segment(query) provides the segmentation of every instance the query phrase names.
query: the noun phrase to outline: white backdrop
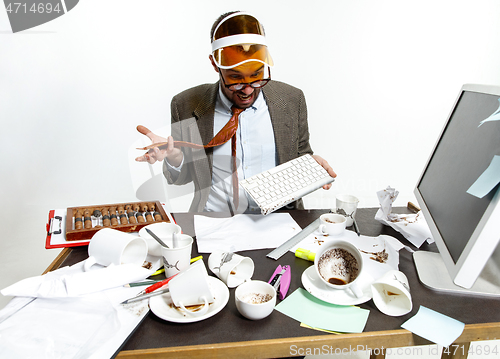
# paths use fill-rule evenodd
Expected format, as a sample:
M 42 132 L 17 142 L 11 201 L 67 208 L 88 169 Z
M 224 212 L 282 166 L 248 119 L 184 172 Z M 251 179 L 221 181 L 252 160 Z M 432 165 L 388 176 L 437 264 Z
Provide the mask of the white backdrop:
M 329 161 L 339 175 L 330 191 L 319 190 L 305 198 L 308 208 L 331 208 L 336 193 L 351 193 L 361 198 L 360 206 L 377 206 L 376 191 L 390 185 L 400 190 L 399 206 L 413 199 L 413 188 L 463 83 L 500 84 L 500 2 L 495 0 L 462 1 L 339 0 L 281 1 L 255 0 L 251 2 L 190 0 L 176 1 L 82 0 L 75 8 L 58 19 L 24 32 L 12 34 L 6 13 L 0 6 L 0 95 L 1 201 L 3 209 L 0 245 L 0 270 L 10 272 L 8 282 L 25 276 L 27 269 L 33 275 L 41 272 L 37 260 L 45 264 L 58 252 L 43 250 L 46 217 L 50 209 L 136 200 L 139 172 L 149 173 L 147 166 L 140 169 L 128 163 L 138 153 L 130 150 L 141 137 L 135 129 L 139 123 L 155 130 L 167 127 L 170 119 L 169 104 L 173 95 L 191 86 L 218 80 L 207 58 L 210 48 L 209 31 L 213 22 L 221 13 L 232 10 L 247 10 L 258 16 L 264 24 L 275 65 L 272 71 L 273 78 L 297 86 L 304 91 L 308 104 L 311 141 L 314 150 Z M 189 206 L 189 199 L 175 202 L 173 210 L 183 210 Z M 165 197 L 161 181 L 157 181 L 159 199 Z

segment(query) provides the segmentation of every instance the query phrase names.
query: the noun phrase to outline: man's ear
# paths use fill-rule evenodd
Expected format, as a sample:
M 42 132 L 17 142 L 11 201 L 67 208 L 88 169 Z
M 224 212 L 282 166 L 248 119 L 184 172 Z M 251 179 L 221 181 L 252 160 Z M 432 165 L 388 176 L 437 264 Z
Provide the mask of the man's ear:
M 216 65 L 214 60 L 212 56 L 210 55 L 209 54 L 209 58 L 214 69 L 218 74 L 219 70 L 219 69 L 217 65 Z

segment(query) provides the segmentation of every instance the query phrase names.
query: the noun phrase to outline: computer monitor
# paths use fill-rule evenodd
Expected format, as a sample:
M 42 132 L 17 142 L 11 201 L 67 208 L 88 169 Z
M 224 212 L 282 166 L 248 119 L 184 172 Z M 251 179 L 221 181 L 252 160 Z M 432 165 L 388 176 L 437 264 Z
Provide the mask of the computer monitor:
M 500 213 L 498 175 L 499 170 L 494 168 L 495 156 L 500 156 L 500 87 L 480 85 L 463 85 L 459 95 L 417 184 L 414 192 L 440 253 L 421 251 L 414 252 L 414 259 L 420 281 L 426 286 L 440 291 L 466 293 L 484 296 L 500 296 Z M 487 194 L 483 195 L 470 188 L 474 184 Z

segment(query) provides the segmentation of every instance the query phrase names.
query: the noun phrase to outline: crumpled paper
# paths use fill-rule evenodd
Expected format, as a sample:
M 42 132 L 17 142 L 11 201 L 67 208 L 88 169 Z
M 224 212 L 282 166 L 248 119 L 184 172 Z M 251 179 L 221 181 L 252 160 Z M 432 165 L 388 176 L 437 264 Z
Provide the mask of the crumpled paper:
M 398 214 L 392 213 L 392 206 L 399 193 L 397 190 L 389 186 L 385 189 L 377 192 L 377 196 L 380 204 L 380 208 L 375 215 L 375 219 L 380 222 L 391 227 L 402 234 L 408 241 L 418 248 L 426 241 L 430 244 L 434 242 L 430 231 L 423 215 L 420 210 L 417 214 Z
M 154 272 L 152 269 L 146 269 L 135 264 L 125 264 L 121 265 L 97 268 L 86 272 L 83 271 L 83 261 L 70 267 L 64 267 L 44 275 L 32 277 L 24 279 L 5 288 L 0 291 L 5 296 L 14 296 L 48 298 L 55 298 L 74 297 L 86 294 L 93 293 L 116 287 L 122 286 L 126 284 L 144 279 L 149 276 Z M 97 265 L 93 267 L 101 267 Z

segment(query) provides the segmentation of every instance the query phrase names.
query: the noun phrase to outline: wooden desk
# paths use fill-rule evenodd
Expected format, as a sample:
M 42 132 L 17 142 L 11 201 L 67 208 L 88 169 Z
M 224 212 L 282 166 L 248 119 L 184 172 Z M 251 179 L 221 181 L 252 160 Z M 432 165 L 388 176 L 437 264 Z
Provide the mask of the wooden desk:
M 230 290 L 229 303 L 220 313 L 203 321 L 189 324 L 170 323 L 160 319 L 150 312 L 121 349 L 118 358 L 248 358 L 273 358 L 345 352 L 371 349 L 371 358 L 384 358 L 387 348 L 394 348 L 433 344 L 400 327 L 402 323 L 414 315 L 422 305 L 466 323 L 464 332 L 457 340 L 451 354 L 443 357 L 465 358 L 471 341 L 500 339 L 500 300 L 446 295 L 433 292 L 420 284 L 416 273 L 411 254 L 405 250 L 400 250 L 400 268 L 408 277 L 414 306 L 411 313 L 400 317 L 389 317 L 378 311 L 371 300 L 359 306 L 371 311 L 364 333 L 335 335 L 300 327 L 298 322 L 276 311 L 261 321 L 251 321 L 244 318 L 238 313 L 234 301 L 234 289 Z M 295 257 L 291 252 L 276 261 L 265 256 L 270 250 L 240 252 L 254 259 L 255 269 L 253 279 L 268 280 L 278 264 L 290 264 L 292 269 L 292 278 L 289 294 L 301 286 L 301 273 L 313 263 Z M 370 236 L 388 234 L 411 246 L 400 234 L 374 220 L 376 209 L 360 208 L 357 214 L 357 220 L 362 234 Z M 87 257 L 87 246 L 70 249 L 64 249 L 48 270 L 78 262 Z M 305 227 L 325 211 L 315 210 L 290 212 L 300 226 Z M 186 234 L 194 236 L 193 214 L 183 213 L 173 216 Z M 421 249 L 436 251 L 435 246 L 424 245 Z M 195 245 L 192 256 L 198 255 Z M 204 254 L 204 260 L 206 264 L 209 256 Z

